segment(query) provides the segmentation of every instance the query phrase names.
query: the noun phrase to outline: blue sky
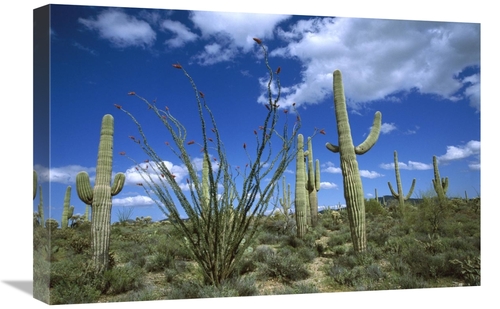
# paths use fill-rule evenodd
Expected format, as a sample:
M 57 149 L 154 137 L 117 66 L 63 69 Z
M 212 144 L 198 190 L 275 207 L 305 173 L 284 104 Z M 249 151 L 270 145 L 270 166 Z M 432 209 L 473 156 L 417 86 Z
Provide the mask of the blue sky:
M 302 119 L 301 133 L 307 137 L 317 128 L 325 130 L 325 135 L 317 134 L 313 141 L 314 158 L 321 162 L 321 188 L 318 194 L 320 207 L 344 204 L 339 156 L 325 149 L 325 142 L 338 143 L 332 95 L 332 73 L 336 68 L 342 71 L 354 145 L 361 143 L 369 132 L 376 110 L 382 113 L 382 131 L 378 141 L 368 153 L 357 157 L 366 198 L 372 198 L 376 188 L 379 195 L 391 195 L 387 183 L 396 186 L 393 154 L 397 151 L 403 189 L 407 194 L 414 177 L 417 184 L 412 198 L 432 190 L 433 169 L 432 156 L 438 156 L 441 176 L 449 178 L 448 196 L 480 195 L 481 112 L 480 107 L 480 27 L 479 23 L 412 21 L 269 14 L 225 13 L 177 10 L 131 9 L 85 6 L 53 6 L 51 18 L 51 166 L 40 165 L 35 152 L 34 163 L 43 187 L 46 217 L 50 205 L 50 217 L 60 220 L 66 187 L 72 186 L 71 204 L 75 206 L 75 213 L 83 214 L 85 207 L 76 194 L 75 175 L 83 169 L 94 177 L 102 115 L 109 113 L 115 117 L 113 172 L 126 172 L 127 181 L 123 191 L 113 198 L 112 221 L 116 221 L 119 212 L 133 206 L 132 216 L 150 216 L 157 221 L 164 216 L 136 183 L 141 181 L 132 162 L 117 153 L 124 151 L 139 162 L 148 159 L 128 137 L 139 133 L 129 118 L 113 106 L 118 104 L 134 113 L 156 135 L 148 134 L 151 141 L 160 145 L 168 139 L 166 130 L 158 131 L 138 99 L 127 95 L 131 91 L 167 107 L 178 117 L 195 139 L 198 135 L 194 96 L 188 80 L 171 65 L 178 62 L 189 72 L 214 112 L 230 161 L 235 165 L 245 165 L 246 157 L 241 144 L 250 142 L 265 113 L 264 102 L 266 71 L 261 52 L 252 38 L 259 37 L 268 48 L 272 68 L 281 67 L 282 99 L 279 106 L 287 110 L 295 102 Z M 164 160 L 175 166 L 179 182 L 185 181 L 185 169 L 165 150 Z M 293 188 L 295 164 L 284 175 Z M 33 202 L 33 210 L 37 211 L 38 197 Z M 196 159 L 197 149 L 191 153 Z

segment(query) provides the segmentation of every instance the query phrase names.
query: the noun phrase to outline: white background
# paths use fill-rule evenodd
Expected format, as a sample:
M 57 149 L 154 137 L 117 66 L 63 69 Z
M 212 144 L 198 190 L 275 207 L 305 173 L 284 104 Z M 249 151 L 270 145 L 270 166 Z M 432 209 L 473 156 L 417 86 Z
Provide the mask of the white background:
M 481 287 L 428 289 L 422 290 L 358 292 L 280 296 L 269 296 L 221 299 L 185 300 L 81 305 L 67 305 L 63 308 L 151 308 L 205 306 L 216 306 L 220 308 L 233 308 L 237 306 L 269 308 L 275 306 L 290 308 L 308 307 L 327 308 L 348 306 L 356 308 L 367 306 L 374 308 L 409 308 L 425 306 L 436 308 L 444 305 L 448 308 L 492 308 L 499 305 L 498 298 L 491 299 L 498 290 L 498 247 L 499 205 L 493 186 L 497 184 L 495 175 L 498 169 L 494 154 L 497 137 L 491 134 L 499 132 L 495 117 L 499 100 L 491 94 L 499 88 L 493 74 L 500 72 L 496 55 L 500 55 L 497 41 L 500 27 L 494 15 L 497 10 L 494 1 L 462 1 L 422 0 L 417 2 L 380 0 L 376 1 L 319 1 L 315 0 L 299 1 L 306 4 L 293 4 L 289 1 L 252 0 L 239 2 L 226 0 L 198 1 L 149 1 L 110 1 L 103 1 L 66 1 L 61 4 L 133 7 L 265 13 L 278 13 L 308 15 L 449 21 L 481 23 L 481 105 L 482 129 L 481 143 L 482 253 L 482 277 Z M 32 201 L 31 197 L 32 179 L 32 89 L 33 55 L 32 51 L 33 9 L 49 4 L 41 1 L 10 1 L 1 11 L 1 75 L 2 79 L 0 111 L 0 153 L 2 165 L 0 172 L 1 219 L 0 306 L 4 308 L 39 308 L 48 306 L 32 298 Z

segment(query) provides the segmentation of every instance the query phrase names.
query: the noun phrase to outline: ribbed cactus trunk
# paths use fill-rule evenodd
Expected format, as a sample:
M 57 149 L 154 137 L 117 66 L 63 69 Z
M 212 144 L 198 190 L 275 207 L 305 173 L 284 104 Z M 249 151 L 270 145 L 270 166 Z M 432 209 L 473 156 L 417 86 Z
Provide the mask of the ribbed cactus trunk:
M 433 183 L 434 189 L 437 194 L 438 199 L 440 203 L 444 201 L 446 198 L 446 194 L 448 187 L 448 177 L 440 179 L 440 172 L 439 174 L 438 164 L 436 156 L 433 156 L 434 178 L 432 181 Z
M 37 173 L 34 169 L 33 171 L 33 200 L 35 199 L 37 191 L 38 184 L 37 177 Z
M 339 146 L 327 143 L 326 148 L 335 153 L 340 153 L 340 161 L 343 179 L 344 195 L 346 203 L 354 251 L 357 252 L 362 252 L 366 250 L 367 242 L 366 238 L 365 205 L 362 183 L 356 158 L 356 154 L 362 155 L 372 148 L 379 136 L 381 124 L 381 113 L 376 111 L 373 125 L 369 135 L 363 143 L 355 147 L 352 140 L 343 87 L 341 71 L 337 70 L 333 72 L 334 103 L 339 141 Z
M 66 229 L 68 226 L 68 219 L 73 215 L 71 214 L 70 216 L 70 206 L 71 190 L 71 186 L 68 186 L 66 190 L 64 201 L 63 208 L 61 223 L 61 227 L 62 229 Z
M 404 201 L 408 199 L 409 199 L 413 192 L 415 187 L 416 179 L 413 179 L 411 187 L 409 193 L 405 196 L 404 197 L 403 190 L 400 175 L 398 161 L 397 151 L 394 151 L 394 160 L 397 188 L 398 192 L 396 193 L 392 186 L 390 182 L 388 182 L 388 185 L 392 195 L 394 198 L 398 199 L 399 203 L 399 207 L 402 208 L 404 205 Z
M 39 186 L 39 197 L 40 201 L 38 205 L 38 211 L 40 223 L 41 226 L 44 226 L 44 216 L 43 203 L 43 199 L 42 186 Z
M 313 158 L 312 143 L 312 138 L 308 137 L 308 144 L 307 163 L 308 167 L 307 182 L 306 186 L 308 194 L 309 201 L 310 217 L 310 223 L 313 228 L 317 225 L 318 211 L 318 202 L 317 193 L 320 188 L 320 175 L 319 160 L 316 160 L 315 165 L 313 164 L 314 160 Z
M 303 238 L 306 233 L 307 229 L 307 208 L 308 200 L 307 202 L 306 181 L 306 176 L 304 160 L 304 152 L 303 148 L 304 146 L 303 135 L 298 133 L 297 140 L 298 140 L 297 145 L 296 170 L 295 197 L 295 211 L 296 215 L 297 235 L 298 238 Z
M 111 184 L 113 148 L 114 120 L 113 117 L 108 114 L 103 117 L 102 121 L 95 181 L 93 189 L 90 184 L 89 175 L 85 172 L 80 172 L 76 179 L 78 197 L 85 203 L 92 206 L 92 220 L 91 229 L 93 260 L 96 273 L 104 272 L 108 268 L 109 256 L 109 247 L 111 227 L 111 212 L 112 202 L 111 197 L 117 194 L 122 190 L 125 180 L 125 175 L 121 173 L 116 174 L 112 187 Z
M 283 192 L 283 196 L 279 201 L 283 209 L 283 214 L 284 212 L 285 216 L 288 216 L 290 208 L 291 208 L 291 195 L 290 184 L 286 184 L 286 180 L 284 176 L 283 175 L 282 182 Z

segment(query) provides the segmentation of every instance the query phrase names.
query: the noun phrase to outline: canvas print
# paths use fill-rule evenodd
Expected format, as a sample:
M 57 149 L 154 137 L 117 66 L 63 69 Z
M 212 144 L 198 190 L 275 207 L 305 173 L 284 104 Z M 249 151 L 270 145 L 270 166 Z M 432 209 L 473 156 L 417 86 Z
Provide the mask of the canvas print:
M 47 305 L 299 294 L 441 288 L 465 289 L 481 285 L 480 206 L 480 23 L 313 16 L 68 5 L 49 5 L 33 10 L 34 33 L 33 296 Z

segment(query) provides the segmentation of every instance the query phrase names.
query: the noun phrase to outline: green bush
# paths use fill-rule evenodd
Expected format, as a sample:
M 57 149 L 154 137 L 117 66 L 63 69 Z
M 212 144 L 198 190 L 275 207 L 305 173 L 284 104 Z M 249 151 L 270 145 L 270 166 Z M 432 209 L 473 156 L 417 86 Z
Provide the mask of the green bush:
M 265 278 L 273 278 L 285 283 L 289 283 L 293 281 L 302 280 L 308 278 L 310 274 L 305 264 L 297 254 L 292 252 L 289 250 L 284 250 L 281 252 L 275 253 L 268 256 L 265 261 L 259 264 L 258 270 L 261 276 Z
M 102 276 L 101 290 L 105 293 L 111 295 L 115 295 L 140 288 L 142 284 L 143 280 L 142 280 L 144 273 L 141 268 L 127 265 L 122 267 L 115 267 L 104 272 Z

